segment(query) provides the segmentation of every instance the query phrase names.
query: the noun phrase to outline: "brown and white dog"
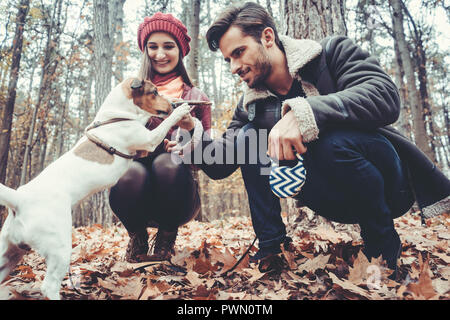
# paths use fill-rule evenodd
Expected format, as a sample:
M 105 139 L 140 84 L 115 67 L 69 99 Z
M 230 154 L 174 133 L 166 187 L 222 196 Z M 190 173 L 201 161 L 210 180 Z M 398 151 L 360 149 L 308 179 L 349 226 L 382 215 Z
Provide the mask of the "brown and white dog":
M 6 205 L 10 210 L 0 235 L 0 283 L 6 278 L 27 251 L 32 247 L 45 258 L 47 269 L 41 289 L 43 295 L 51 299 L 60 299 L 60 292 L 61 283 L 69 268 L 72 248 L 72 232 L 71 208 L 89 195 L 114 185 L 127 170 L 132 160 L 104 150 L 84 135 L 73 148 L 47 167 L 36 177 L 28 183 L 15 190 L 0 184 L 0 204 Z M 186 103 L 172 111 L 171 103 L 157 94 L 155 86 L 150 82 L 137 79 L 127 79 L 113 89 L 103 103 L 91 126 L 90 135 L 105 145 L 112 146 L 122 154 L 134 154 L 140 150 L 152 152 L 161 143 L 171 127 L 177 124 L 191 109 Z M 151 115 L 164 115 L 165 120 L 154 130 L 148 130 L 145 126 Z M 110 119 L 121 119 L 116 122 Z M 106 124 L 98 126 L 101 122 Z

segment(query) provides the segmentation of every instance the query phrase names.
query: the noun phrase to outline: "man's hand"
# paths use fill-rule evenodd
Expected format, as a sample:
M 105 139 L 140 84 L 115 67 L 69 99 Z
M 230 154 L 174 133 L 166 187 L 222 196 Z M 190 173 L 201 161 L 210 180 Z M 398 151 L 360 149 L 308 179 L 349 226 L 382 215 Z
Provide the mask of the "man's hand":
M 195 127 L 195 123 L 190 113 L 186 115 L 176 124 L 179 126 L 179 127 L 188 131 L 190 131 Z M 195 107 L 191 107 L 190 112 L 196 107 L 194 106 Z
M 294 152 L 295 151 L 300 154 L 306 153 L 307 149 L 303 144 L 302 136 L 298 127 L 298 123 L 292 110 L 291 110 L 275 124 L 270 133 L 268 139 L 268 155 L 272 158 L 280 160 L 292 160 L 296 159 Z

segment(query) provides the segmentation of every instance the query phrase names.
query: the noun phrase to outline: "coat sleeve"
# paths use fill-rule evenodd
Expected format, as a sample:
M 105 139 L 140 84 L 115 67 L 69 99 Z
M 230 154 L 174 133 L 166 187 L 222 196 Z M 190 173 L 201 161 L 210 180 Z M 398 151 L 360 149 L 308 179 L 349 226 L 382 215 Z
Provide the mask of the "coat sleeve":
M 283 112 L 286 113 L 289 109 L 293 109 L 300 126 L 300 130 L 306 142 L 317 139 L 320 131 L 330 126 L 342 125 L 368 129 L 376 129 L 393 123 L 398 119 L 400 111 L 400 100 L 398 90 L 392 80 L 382 69 L 376 59 L 346 37 L 336 36 L 327 40 L 323 46 L 327 68 L 336 88 L 336 92 L 325 95 L 291 99 L 284 101 Z
M 201 134 L 201 140 L 193 144 L 193 149 L 183 155 L 185 163 L 192 164 L 204 171 L 210 178 L 215 180 L 225 178 L 232 174 L 239 166 L 237 163 L 236 141 L 240 130 L 248 121 L 243 114 L 242 103 L 243 99 L 241 98 L 237 108 L 236 108 L 232 119 L 225 133 L 221 136 L 215 139 L 210 136 L 211 131 L 203 131 Z
M 196 116 L 201 122 L 204 130 L 207 131 L 211 128 L 211 105 L 199 105 L 197 108 L 196 112 Z M 201 92 L 199 100 L 206 101 L 210 101 L 208 97 L 202 92 Z

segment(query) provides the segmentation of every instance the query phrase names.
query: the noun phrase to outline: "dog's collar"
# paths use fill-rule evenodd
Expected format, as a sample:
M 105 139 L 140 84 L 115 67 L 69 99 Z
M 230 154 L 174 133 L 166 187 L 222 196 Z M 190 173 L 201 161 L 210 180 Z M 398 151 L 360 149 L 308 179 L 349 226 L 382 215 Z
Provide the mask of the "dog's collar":
M 130 120 L 132 119 L 122 118 L 114 118 L 109 120 L 101 121 L 96 121 L 94 122 L 85 129 L 85 134 L 88 139 L 93 142 L 98 146 L 102 148 L 111 154 L 115 155 L 114 154 L 127 159 L 134 159 L 136 158 L 136 154 L 132 155 L 126 154 L 119 151 L 115 148 L 107 144 L 91 133 L 87 132 L 92 129 L 105 125 L 122 121 Z

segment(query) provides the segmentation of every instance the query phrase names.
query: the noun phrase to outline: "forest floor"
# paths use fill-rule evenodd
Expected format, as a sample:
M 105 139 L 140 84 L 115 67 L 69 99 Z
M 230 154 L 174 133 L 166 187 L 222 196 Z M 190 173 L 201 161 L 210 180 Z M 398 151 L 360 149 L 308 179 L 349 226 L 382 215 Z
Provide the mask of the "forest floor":
M 427 221 L 427 227 L 421 226 L 420 216 L 409 213 L 395 220 L 395 224 L 402 240 L 403 249 L 400 262 L 398 281 L 388 280 L 389 271 L 377 260 L 368 261 L 361 252 L 362 242 L 356 226 L 337 224 L 315 219 L 306 214 L 302 220 L 283 215 L 297 252 L 293 254 L 288 252 L 279 255 L 285 267 L 270 273 L 261 273 L 256 264 L 250 264 L 248 254 L 233 271 L 226 273 L 244 253 L 252 242 L 254 235 L 250 219 L 246 217 L 232 217 L 210 222 L 193 221 L 180 228 L 176 246 L 176 254 L 170 262 L 133 264 L 126 263 L 123 258 L 128 241 L 128 234 L 120 224 L 105 229 L 98 225 L 73 229 L 73 250 L 70 274 L 64 280 L 61 292 L 62 299 L 69 300 L 137 299 L 234 300 L 289 300 L 310 299 L 314 300 L 359 299 L 381 300 L 416 299 L 448 300 L 450 296 L 450 253 L 448 249 L 450 241 L 450 214 L 442 215 Z M 31 250 L 4 283 L 0 295 L 0 299 L 42 299 L 39 289 L 45 274 L 45 260 Z M 150 236 L 155 234 L 155 229 L 148 229 Z M 257 250 L 252 248 L 251 255 Z

